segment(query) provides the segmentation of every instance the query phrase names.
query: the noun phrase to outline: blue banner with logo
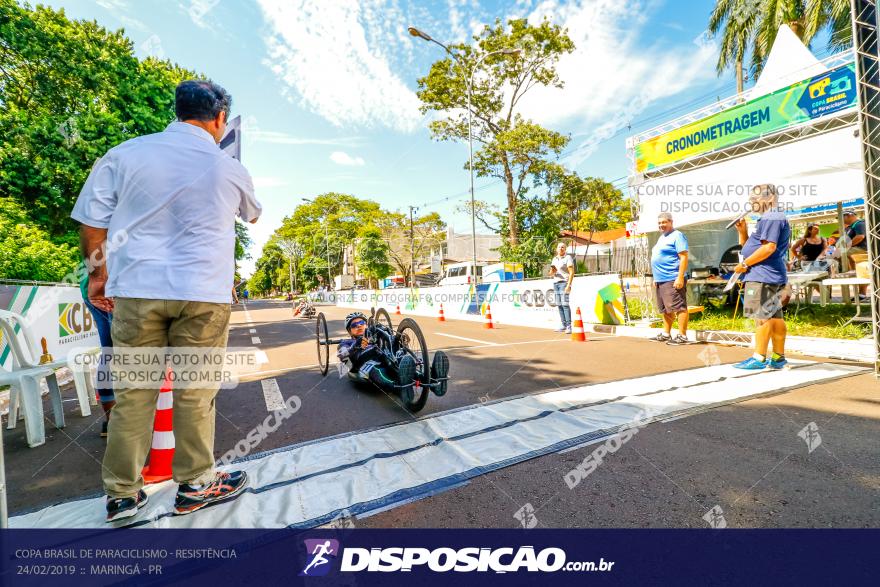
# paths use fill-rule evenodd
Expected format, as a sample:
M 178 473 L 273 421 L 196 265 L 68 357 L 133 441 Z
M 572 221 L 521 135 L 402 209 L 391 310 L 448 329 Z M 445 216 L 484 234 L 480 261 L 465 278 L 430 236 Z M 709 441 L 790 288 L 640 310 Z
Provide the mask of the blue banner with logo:
M 425 585 L 648 585 L 835 584 L 851 586 L 876 584 L 877 549 L 880 544 L 880 530 L 739 530 L 733 529 L 669 530 L 426 530 L 337 528 L 333 530 L 296 531 L 292 530 L 6 530 L 0 533 L 1 579 L 3 585 L 161 585 L 182 583 L 220 585 Z

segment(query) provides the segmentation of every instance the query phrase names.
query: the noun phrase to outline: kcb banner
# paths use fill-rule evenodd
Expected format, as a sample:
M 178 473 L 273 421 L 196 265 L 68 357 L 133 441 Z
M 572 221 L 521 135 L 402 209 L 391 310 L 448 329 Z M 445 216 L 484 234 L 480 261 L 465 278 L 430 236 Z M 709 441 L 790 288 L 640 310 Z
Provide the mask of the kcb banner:
M 59 303 L 58 305 L 59 339 L 66 343 L 82 340 L 89 337 L 93 328 L 93 319 L 91 313 L 86 305 L 81 302 L 76 302 L 72 303 Z
M 855 65 L 850 63 L 797 83 L 640 143 L 635 146 L 636 170 L 642 172 L 672 164 L 692 157 L 752 140 L 805 122 L 853 108 L 857 105 Z
M 0 286 L 0 308 L 22 315 L 33 338 L 33 344 L 39 348 L 41 338 L 46 338 L 48 351 L 57 361 L 66 358 L 68 351 L 90 346 L 99 347 L 100 343 L 93 316 L 83 302 L 79 287 L 60 285 L 56 286 Z M 12 364 L 11 350 L 6 340 L 0 338 L 0 367 L 10 369 Z M 37 353 L 33 359 L 39 358 L 40 348 L 29 349 L 32 354 Z M 20 328 L 17 324 L 15 328 L 16 333 L 20 333 Z M 24 344 L 24 337 L 18 339 Z

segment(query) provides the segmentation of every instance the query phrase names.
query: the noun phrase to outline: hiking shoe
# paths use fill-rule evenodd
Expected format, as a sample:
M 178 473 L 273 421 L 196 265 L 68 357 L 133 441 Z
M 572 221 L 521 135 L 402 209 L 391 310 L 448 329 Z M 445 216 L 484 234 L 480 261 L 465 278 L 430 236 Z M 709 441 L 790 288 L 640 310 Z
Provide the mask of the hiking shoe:
M 772 359 L 772 357 L 768 359 L 765 363 L 768 368 L 772 369 L 776 369 L 776 370 L 785 368 L 788 364 L 788 362 L 783 355 L 777 360 Z
M 685 345 L 690 344 L 689 339 L 683 335 L 679 334 L 667 340 L 666 344 L 675 346 L 680 345 Z
M 432 359 L 431 374 L 432 383 L 437 380 L 432 387 L 432 391 L 439 397 L 445 395 L 448 383 L 447 378 L 449 367 L 449 360 L 447 355 L 442 351 L 437 351 Z
M 411 404 L 414 400 L 414 394 L 413 383 L 415 379 L 416 371 L 416 364 L 414 359 L 410 355 L 406 355 L 400 359 L 398 366 L 398 383 L 400 386 L 400 393 L 401 397 L 406 404 Z
M 200 487 L 195 487 L 188 484 L 179 484 L 175 504 L 174 513 L 178 515 L 188 514 L 207 506 L 237 497 L 247 486 L 248 477 L 244 471 L 235 471 L 231 472 L 218 472 L 213 481 Z
M 759 361 L 753 357 L 749 357 L 749 358 L 741 362 L 734 365 L 734 367 L 738 369 L 751 370 L 759 370 L 763 369 L 767 366 L 765 361 Z
M 655 336 L 648 339 L 648 340 L 656 342 L 667 342 L 671 340 L 671 336 L 665 333 L 661 332 Z
M 101 438 L 107 438 L 108 436 L 108 423 L 109 423 L 106 419 L 102 424 L 100 435 Z
M 106 506 L 107 513 L 106 522 L 112 522 L 131 517 L 136 515 L 139 509 L 145 506 L 148 501 L 148 496 L 143 490 L 139 490 L 135 497 L 115 498 L 107 497 Z

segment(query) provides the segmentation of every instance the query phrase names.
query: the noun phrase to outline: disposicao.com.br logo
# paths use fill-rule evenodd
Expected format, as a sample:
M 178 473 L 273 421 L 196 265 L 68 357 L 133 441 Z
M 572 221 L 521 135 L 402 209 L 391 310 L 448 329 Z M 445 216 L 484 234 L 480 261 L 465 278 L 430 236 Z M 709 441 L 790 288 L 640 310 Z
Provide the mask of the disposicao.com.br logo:
M 517 548 L 507 547 L 494 548 L 478 547 L 451 548 L 447 547 L 434 548 L 406 547 L 370 548 L 351 547 L 342 549 L 339 572 L 409 572 L 420 567 L 435 572 L 491 572 L 496 573 L 578 571 L 582 572 L 599 571 L 610 571 L 615 563 L 602 559 L 598 562 L 567 561 L 565 551 L 559 548 L 550 547 L 537 551 L 531 546 L 522 546 Z M 331 568 L 330 559 L 338 556 L 340 547 L 336 540 L 305 540 L 309 560 L 300 576 L 325 575 Z

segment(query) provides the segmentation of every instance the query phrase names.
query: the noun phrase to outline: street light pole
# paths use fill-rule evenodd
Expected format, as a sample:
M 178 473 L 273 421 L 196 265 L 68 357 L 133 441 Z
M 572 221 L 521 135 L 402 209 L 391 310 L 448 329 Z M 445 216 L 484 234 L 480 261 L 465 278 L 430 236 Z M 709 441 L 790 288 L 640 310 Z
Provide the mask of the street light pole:
M 473 147 L 472 124 L 472 91 L 473 77 L 476 66 L 471 70 L 470 80 L 467 86 L 468 123 L 469 164 L 470 186 L 471 214 L 472 228 L 472 261 L 473 283 L 477 285 L 477 253 L 475 219 L 474 171 L 473 164 Z
M 472 258 L 474 283 L 477 283 L 477 274 L 475 214 L 474 175 L 473 152 L 472 96 L 473 80 L 476 71 L 485 59 L 494 55 L 517 55 L 521 54 L 521 49 L 501 49 L 483 55 L 470 69 L 470 73 L 465 78 L 467 94 L 468 127 L 469 163 L 472 234 Z M 414 27 L 408 27 L 408 31 L 411 35 L 436 44 L 443 48 L 462 68 L 466 70 L 466 65 L 459 56 L 451 51 L 448 46 L 438 41 L 422 31 Z

